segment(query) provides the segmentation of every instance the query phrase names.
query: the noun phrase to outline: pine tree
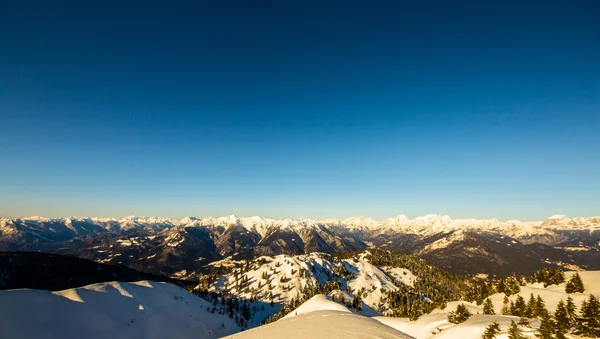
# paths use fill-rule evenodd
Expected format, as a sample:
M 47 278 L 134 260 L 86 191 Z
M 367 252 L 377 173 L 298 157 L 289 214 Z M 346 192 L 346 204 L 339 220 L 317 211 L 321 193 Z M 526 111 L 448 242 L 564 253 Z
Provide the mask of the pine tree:
M 517 277 L 513 275 L 507 277 L 501 281 L 498 287 L 498 292 L 503 293 L 510 296 L 516 294 L 520 292 L 520 286 Z
M 531 327 L 530 324 L 529 319 L 525 317 L 521 317 L 519 320 L 518 325 L 520 326 L 527 327 Z
M 570 326 L 574 325 L 576 321 L 577 317 L 577 308 L 572 298 L 569 296 L 567 299 L 566 304 L 567 318 L 568 316 Z
M 518 295 L 513 305 L 511 305 L 511 315 L 522 317 L 527 315 L 527 306 L 523 297 L 519 295 Z
M 482 339 L 494 339 L 499 332 L 500 334 L 500 327 L 498 322 L 494 321 L 493 323 L 487 326 L 482 336 Z
M 550 285 L 559 284 L 565 281 L 564 272 L 559 268 L 553 268 L 551 269 L 543 268 L 533 273 L 531 280 L 534 283 L 538 282 L 539 283 L 543 283 L 545 288 Z
M 555 324 L 551 317 L 546 313 L 542 318 L 542 320 L 539 329 L 539 333 L 536 333 L 536 336 L 542 339 L 554 339 L 556 338 L 555 333 Z
M 577 272 L 576 272 L 571 278 L 567 284 L 566 283 L 565 289 L 566 293 L 583 293 L 585 289 L 584 286 L 583 282 L 581 278 Z
M 495 314 L 494 307 L 494 306 L 490 298 L 486 298 L 483 304 L 483 314 L 493 315 Z
M 505 294 L 503 301 L 503 305 L 501 309 L 501 314 L 504 315 L 508 315 L 510 314 L 509 299 Z
M 468 310 L 464 304 L 458 304 L 457 307 L 456 311 L 452 311 L 448 316 L 448 321 L 452 323 L 458 324 L 463 322 L 467 320 L 471 315 L 471 314 Z
M 352 308 L 354 308 L 357 312 L 361 311 L 362 307 L 362 302 L 359 294 L 357 294 L 357 295 L 352 301 Z
M 508 338 L 511 339 L 526 339 L 526 338 L 521 332 L 514 320 L 511 320 L 511 324 L 509 325 L 508 332 Z
M 596 296 L 590 295 L 589 299 L 584 303 L 582 304 L 581 313 L 580 326 L 576 332 L 576 333 L 584 336 L 593 337 L 600 337 L 600 302 Z
M 541 297 L 542 296 L 538 295 L 536 300 L 535 311 L 536 316 L 543 318 L 547 315 L 549 315 L 549 313 L 547 309 L 546 308 L 545 303 Z
M 568 333 L 571 330 L 572 324 L 569 318 L 568 312 L 564 302 L 560 300 L 556 308 L 554 316 L 555 320 L 555 325 L 557 338 L 564 338 L 564 334 Z
M 536 300 L 533 293 L 531 293 L 530 296 L 529 300 L 526 306 L 525 316 L 529 318 L 532 318 L 537 316 L 536 309 Z

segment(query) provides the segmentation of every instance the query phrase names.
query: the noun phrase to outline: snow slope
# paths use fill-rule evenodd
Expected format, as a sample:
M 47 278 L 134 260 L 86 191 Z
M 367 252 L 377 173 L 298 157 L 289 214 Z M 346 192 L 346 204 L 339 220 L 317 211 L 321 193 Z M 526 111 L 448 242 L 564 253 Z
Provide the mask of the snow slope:
M 571 296 L 578 308 L 584 300 L 588 298 L 589 294 L 600 295 L 600 271 L 581 271 L 579 273 L 584 284 L 585 289 L 584 293 L 577 293 L 567 294 L 565 291 L 566 282 L 559 285 L 552 285 L 544 288 L 542 283 L 530 284 L 523 286 L 518 294 L 524 297 L 527 302 L 532 292 L 535 296 L 540 295 L 544 301 L 548 310 L 554 312 L 557 304 L 561 299 L 566 300 L 568 296 Z M 491 298 L 496 312 L 498 315 L 501 311 L 504 294 L 494 294 Z M 575 272 L 565 272 L 565 276 L 567 283 Z M 514 301 L 516 298 L 516 294 L 508 298 Z M 479 306 L 481 314 L 483 308 Z
M 316 295 L 310 299 L 305 302 L 292 312 L 285 316 L 284 319 L 316 311 L 329 310 L 352 313 L 346 306 L 345 306 L 336 302 L 332 301 L 323 295 Z
M 274 257 L 263 256 L 252 261 L 248 271 L 238 268 L 222 276 L 212 284 L 209 291 L 218 291 L 233 295 L 243 300 L 255 300 L 251 305 L 256 308 L 249 325 L 258 325 L 266 318 L 278 312 L 283 304 L 300 295 L 302 288 L 308 285 L 324 284 L 329 280 L 338 280 L 341 284 L 342 290 L 335 293 L 336 297 L 339 292 L 344 293 L 344 297 L 348 303 L 360 292 L 362 298 L 363 306 L 361 314 L 368 316 L 379 315 L 377 311 L 382 294 L 382 290 L 397 290 L 398 288 L 387 274 L 365 258 L 366 254 L 361 255 L 356 261 L 353 259 L 341 260 L 323 253 L 312 253 L 298 256 L 279 255 Z M 405 282 L 412 285 L 418 278 L 406 268 L 399 268 L 393 271 L 400 276 L 396 279 L 400 284 Z M 213 266 L 233 267 L 237 264 L 241 266 L 241 262 L 224 260 Z M 344 268 L 348 271 L 350 276 L 342 277 L 335 274 Z M 384 315 L 388 307 L 384 305 L 383 309 Z M 274 299 L 271 306 L 271 295 Z M 243 283 L 245 278 L 248 283 Z
M 369 306 L 376 309 L 382 295 L 381 289 L 385 290 L 394 291 L 398 289 L 398 288 L 390 278 L 380 269 L 365 259 L 364 253 L 357 262 L 351 259 L 344 260 L 344 263 L 348 269 L 353 274 L 355 278 L 348 281 L 349 290 L 355 295 L 360 291 L 364 291 L 363 296 L 363 302 Z
M 446 308 L 433 310 L 429 315 L 422 316 L 417 320 L 412 322 L 406 318 L 376 317 L 372 318 L 398 330 L 420 339 L 433 338 L 437 339 L 452 338 L 471 339 L 480 338 L 485 328 L 494 321 L 498 321 L 502 331 L 496 338 L 507 338 L 506 330 L 511 320 L 518 322 L 518 317 L 500 315 L 504 294 L 495 294 L 490 298 L 494 304 L 496 315 L 483 315 L 483 307 L 464 301 L 448 302 Z M 531 293 L 541 296 L 550 312 L 554 312 L 556 306 L 561 299 L 566 300 L 570 295 L 579 309 L 582 301 L 588 298 L 589 294 L 600 295 L 600 271 L 584 271 L 579 273 L 584 283 L 586 289 L 584 293 L 577 293 L 569 294 L 565 293 L 565 283 L 544 288 L 542 284 L 528 284 L 522 287 L 518 294 L 524 297 L 527 302 Z M 457 325 L 448 322 L 447 317 L 450 312 L 456 310 L 457 305 L 463 303 L 473 315 L 465 322 Z M 532 328 L 522 328 L 523 333 L 534 338 L 534 333 L 539 325 L 539 320 L 531 319 Z M 575 272 L 565 272 L 567 282 Z M 514 295 L 508 298 L 514 301 L 518 295 Z
M 507 338 L 507 329 L 510 324 L 511 320 L 518 322 L 520 318 L 509 316 L 474 314 L 466 322 L 459 324 L 454 324 L 447 321 L 447 313 L 441 313 L 439 314 L 421 316 L 417 321 L 412 322 L 405 318 L 378 317 L 372 318 L 414 337 L 420 339 L 426 339 L 431 338 L 440 339 L 450 339 L 454 338 L 467 339 L 479 339 L 487 326 L 496 321 L 500 324 L 501 332 L 497 337 L 498 339 Z M 532 328 L 522 328 L 522 332 L 532 338 L 536 328 L 539 327 L 539 320 L 531 320 Z
M 314 339 L 321 338 L 334 339 L 338 338 L 342 339 L 353 338 L 359 339 L 376 338 L 382 339 L 403 338 L 407 339 L 411 337 L 395 329 L 375 320 L 362 316 L 342 311 L 323 310 L 325 311 L 315 311 L 288 318 L 284 318 L 276 322 L 232 335 L 226 338 L 252 339 L 285 338 L 307 338 Z
M 404 284 L 409 286 L 414 287 L 414 283 L 416 282 L 417 278 L 413 273 L 406 269 L 394 267 L 381 267 L 381 269 L 394 279 L 398 283 Z
M 235 322 L 226 315 L 210 312 L 211 304 L 172 284 L 146 281 L 133 283 L 114 282 L 94 284 L 79 288 L 54 292 L 28 289 L 0 291 L 0 338 L 5 339 L 28 339 L 51 338 L 71 339 L 140 338 L 156 339 L 163 338 L 215 338 L 241 331 Z
M 264 256 L 252 261 L 251 269 L 247 272 L 237 269 L 220 277 L 212 286 L 210 290 L 224 292 L 230 295 L 234 295 L 241 299 L 256 300 L 253 304 L 258 310 L 252 317 L 251 325 L 258 325 L 265 319 L 279 311 L 282 303 L 289 302 L 291 298 L 300 294 L 302 288 L 308 284 L 325 284 L 329 278 L 327 274 L 334 271 L 336 263 L 329 261 L 327 256 L 320 253 L 313 253 L 306 255 L 292 256 L 282 255 L 271 257 Z M 247 284 L 242 283 L 242 278 L 249 279 Z M 230 263 L 223 261 L 224 266 L 230 265 Z M 273 296 L 273 302 L 271 305 L 271 296 Z M 238 285 L 244 287 L 238 289 Z M 264 276 L 269 277 L 264 280 Z M 338 261 L 337 265 L 341 265 Z

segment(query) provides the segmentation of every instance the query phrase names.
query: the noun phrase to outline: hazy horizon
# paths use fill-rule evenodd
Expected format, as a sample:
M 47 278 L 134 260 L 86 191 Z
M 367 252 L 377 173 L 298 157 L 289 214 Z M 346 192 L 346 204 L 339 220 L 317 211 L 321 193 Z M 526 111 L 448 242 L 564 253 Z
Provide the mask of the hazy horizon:
M 355 217 L 372 219 L 376 221 L 383 221 L 401 216 L 405 216 L 407 219 L 412 220 L 419 217 L 424 217 L 428 215 L 432 215 L 447 216 L 454 220 L 475 219 L 480 220 L 489 220 L 496 219 L 501 222 L 515 221 L 528 222 L 534 222 L 543 221 L 553 216 L 563 215 L 569 218 L 583 218 L 600 217 L 600 215 L 577 216 L 573 216 L 561 214 L 557 214 L 549 215 L 543 218 L 532 220 L 517 219 L 517 218 L 502 219 L 494 217 L 455 217 L 443 214 L 431 213 L 423 215 L 410 216 L 402 213 L 387 217 L 381 218 L 376 218 L 366 215 L 354 215 L 342 217 L 308 218 L 310 217 L 274 217 L 262 215 L 240 215 L 236 213 L 224 215 L 189 215 L 181 217 L 174 217 L 162 215 L 120 215 L 116 216 L 110 215 L 58 215 L 54 216 L 38 215 L 10 216 L 0 215 L 0 218 L 12 219 L 27 218 L 31 218 L 35 217 L 52 219 L 71 218 L 109 218 L 122 219 L 130 217 L 141 218 L 165 218 L 179 220 L 186 218 L 194 218 L 198 219 L 209 218 L 220 218 L 232 216 L 240 218 L 244 218 L 261 217 L 267 219 L 279 220 L 288 219 L 300 219 L 321 221 L 325 221 L 331 219 L 337 219 L 342 220 Z

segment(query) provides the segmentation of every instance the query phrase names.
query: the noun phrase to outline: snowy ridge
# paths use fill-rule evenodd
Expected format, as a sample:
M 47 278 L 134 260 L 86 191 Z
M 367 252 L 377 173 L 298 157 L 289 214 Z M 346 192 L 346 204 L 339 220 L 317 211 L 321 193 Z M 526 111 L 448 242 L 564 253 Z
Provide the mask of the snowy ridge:
M 279 338 L 293 335 L 304 338 L 384 338 L 451 339 L 455 338 L 468 339 L 480 339 L 487 326 L 497 321 L 501 332 L 495 337 L 501 339 L 508 338 L 508 328 L 512 321 L 519 323 L 519 317 L 499 314 L 504 294 L 491 296 L 496 310 L 496 315 L 484 315 L 482 306 L 463 301 L 449 302 L 444 309 L 438 309 L 411 322 L 408 318 L 397 318 L 382 316 L 369 317 L 352 314 L 323 295 L 317 295 L 277 322 L 233 335 L 228 338 L 252 339 Z M 531 293 L 541 296 L 548 307 L 549 311 L 553 312 L 559 300 L 566 300 L 568 295 L 564 292 L 565 284 L 545 288 L 539 284 L 529 284 L 521 288 L 520 295 L 527 299 Z M 571 294 L 577 306 L 591 294 L 598 294 L 600 290 L 600 271 L 579 272 L 587 289 L 585 293 Z M 448 315 L 460 304 L 464 304 L 472 315 L 464 323 L 456 324 L 448 322 Z M 529 319 L 529 326 L 519 326 L 521 333 L 528 338 L 535 338 L 541 323 L 539 319 Z M 375 320 L 398 331 L 391 332 L 375 325 L 371 320 Z M 575 272 L 566 272 L 567 279 Z M 516 294 L 510 298 L 516 299 Z M 305 332 L 300 332 L 302 328 Z M 580 337 L 572 335 L 570 337 Z
M 409 219 L 403 215 L 381 221 L 366 217 L 353 217 L 342 220 L 338 219 L 315 220 L 309 219 L 269 219 L 258 216 L 241 218 L 234 215 L 216 218 L 210 217 L 199 219 L 189 217 L 181 219 L 177 224 L 192 226 L 241 226 L 251 231 L 264 235 L 269 228 L 287 228 L 295 230 L 310 227 L 324 226 L 343 227 L 351 231 L 371 232 L 376 231 L 388 231 L 418 233 L 431 234 L 441 232 L 449 232 L 460 229 L 469 229 L 493 231 L 499 232 L 506 230 L 509 235 L 544 233 L 545 229 L 557 229 L 563 226 L 574 229 L 593 229 L 600 228 L 600 217 L 581 218 L 581 217 L 571 219 L 565 216 L 553 216 L 544 221 L 523 222 L 516 220 L 510 220 L 506 222 L 502 222 L 496 219 L 452 219 L 446 215 L 439 215 L 431 214 L 425 216 Z
M 55 219 L 33 216 L 13 219 L 0 219 L 0 231 L 15 233 L 19 231 L 37 230 L 43 232 L 55 233 L 70 232 L 76 235 L 98 232 L 109 231 L 113 232 L 128 231 L 140 229 L 159 231 L 173 227 L 179 223 L 175 219 L 156 217 L 139 217 L 131 216 L 119 219 L 115 218 L 92 217 L 80 218 L 76 217 L 54 218 Z
M 178 220 L 154 217 L 100 218 L 72 218 L 52 219 L 37 217 L 0 220 L 0 250 L 49 250 L 97 261 L 126 265 L 137 270 L 151 269 L 151 273 L 193 278 L 204 264 L 230 257 L 237 260 L 254 258 L 265 255 L 296 254 L 315 252 L 340 253 L 376 248 L 417 254 L 454 273 L 503 275 L 511 272 L 527 274 L 548 264 L 575 269 L 600 269 L 596 255 L 600 247 L 600 217 L 570 219 L 564 216 L 554 216 L 542 222 L 500 221 L 496 219 L 453 219 L 449 217 L 432 214 L 412 219 L 402 215 L 382 221 L 364 217 L 318 221 L 310 219 L 269 219 L 258 216 L 241 218 L 234 215 L 216 218 L 199 218 L 189 217 Z M 471 258 L 479 262 L 479 268 L 468 263 Z M 146 258 L 145 263 L 136 262 L 136 258 Z
M 341 288 L 331 293 L 337 297 L 342 292 L 346 301 L 350 301 L 360 292 L 363 306 L 361 313 L 365 315 L 380 315 L 377 311 L 384 291 L 394 291 L 398 289 L 397 284 L 403 284 L 405 280 L 412 285 L 418 278 L 407 269 L 397 268 L 390 274 L 398 273 L 403 277 L 391 277 L 382 270 L 369 262 L 364 252 L 357 260 L 351 259 L 341 260 L 323 253 L 310 253 L 312 254 L 294 256 L 282 255 L 271 257 L 262 257 L 252 260 L 244 270 L 245 262 L 238 262 L 226 260 L 211 264 L 216 267 L 239 267 L 223 275 L 210 285 L 209 290 L 235 296 L 240 299 L 249 300 L 254 300 L 253 307 L 254 313 L 250 325 L 257 325 L 265 319 L 278 312 L 282 304 L 288 303 L 302 294 L 302 289 L 308 286 L 323 285 L 329 282 L 336 281 L 340 283 Z M 314 304 L 320 304 L 331 305 L 336 303 L 322 298 L 318 298 L 307 304 L 299 311 L 304 312 L 308 309 L 315 309 Z M 385 314 L 388 309 L 387 305 L 383 305 L 382 309 Z M 338 306 L 332 309 L 342 310 Z
M 517 323 L 519 317 L 500 315 L 503 303 L 504 295 L 499 293 L 491 296 L 496 315 L 483 315 L 483 307 L 464 301 L 449 302 L 443 310 L 437 309 L 426 315 L 421 316 L 418 320 L 411 322 L 406 318 L 376 317 L 372 318 L 398 330 L 420 339 L 439 338 L 479 339 L 488 325 L 495 321 L 500 324 L 501 332 L 496 338 L 507 338 L 507 329 L 512 319 Z M 588 298 L 590 294 L 598 295 L 600 291 L 600 271 L 579 272 L 586 289 L 584 293 L 565 294 L 565 283 L 544 288 L 541 283 L 529 284 L 522 287 L 519 293 L 508 298 L 514 301 L 518 294 L 527 300 L 532 294 L 541 296 L 550 312 L 554 312 L 558 303 L 561 299 L 565 301 L 568 296 L 572 297 L 578 308 L 584 300 Z M 447 317 L 450 312 L 456 309 L 458 304 L 464 304 L 473 315 L 466 322 L 456 325 L 448 322 Z M 535 337 L 534 334 L 539 326 L 541 320 L 531 319 L 532 328 L 523 328 L 523 333 L 529 337 Z M 575 272 L 565 272 L 567 282 Z
M 338 219 L 315 220 L 309 219 L 270 219 L 257 216 L 240 218 L 234 215 L 215 218 L 211 217 L 203 218 L 187 217 L 180 220 L 158 217 L 140 217 L 110 218 L 98 217 L 80 218 L 72 217 L 52 219 L 36 216 L 13 219 L 0 219 L 0 231 L 4 233 L 14 233 L 16 229 L 23 229 L 51 231 L 57 232 L 61 226 L 77 234 L 83 234 L 91 231 L 89 225 L 108 231 L 123 231 L 139 229 L 150 229 L 154 231 L 160 231 L 178 226 L 193 227 L 240 226 L 263 237 L 271 229 L 289 229 L 297 232 L 304 229 L 323 227 L 341 227 L 353 232 L 367 232 L 386 233 L 390 232 L 419 234 L 424 236 L 442 232 L 450 232 L 463 229 L 493 232 L 517 238 L 525 236 L 551 234 L 553 230 L 600 230 L 600 217 L 592 217 L 586 218 L 578 217 L 572 219 L 563 215 L 554 215 L 543 221 L 525 222 L 514 220 L 503 222 L 493 219 L 452 219 L 448 216 L 432 214 L 410 219 L 403 215 L 381 221 L 366 217 L 354 217 L 342 220 Z
M 356 233 L 408 233 L 426 236 L 438 233 L 446 233 L 458 230 L 470 230 L 496 233 L 516 238 L 536 236 L 555 237 L 554 230 L 600 230 L 600 217 L 580 218 L 581 217 L 571 219 L 565 216 L 553 216 L 544 221 L 523 222 L 516 220 L 510 220 L 506 222 L 502 222 L 496 219 L 452 219 L 446 215 L 439 215 L 431 214 L 425 216 L 409 219 L 403 215 L 381 221 L 366 217 L 353 217 L 342 220 L 338 219 L 313 220 L 309 219 L 284 219 L 280 220 L 264 218 L 259 216 L 241 218 L 234 215 L 217 218 L 210 217 L 199 219 L 189 217 L 180 220 L 178 225 L 197 226 L 241 226 L 251 232 L 255 232 L 263 236 L 271 229 L 290 229 L 296 231 L 309 228 L 316 228 L 321 226 L 343 228 Z
M 293 317 L 280 319 L 279 321 L 235 334 L 225 338 L 232 339 L 266 339 L 297 338 L 307 338 L 316 339 L 320 338 L 335 339 L 344 339 L 348 338 L 365 339 L 377 338 L 382 339 L 411 339 L 412 337 L 378 321 L 367 317 L 343 311 L 325 310 L 317 310 L 315 311 L 298 315 Z
M 281 319 L 289 318 L 300 315 L 312 312 L 328 310 L 344 312 L 348 313 L 352 313 L 349 308 L 339 303 L 333 301 L 329 298 L 323 295 L 316 295 L 302 304 L 292 312 L 287 315 Z
M 0 291 L 0 319 L 2 319 L 2 338 L 13 339 L 63 338 L 68 339 L 85 338 L 89 339 L 120 338 L 147 338 L 151 339 L 168 338 L 180 339 L 197 337 L 208 338 L 216 338 L 241 331 L 236 323 L 226 315 L 210 312 L 211 304 L 180 288 L 171 284 L 146 281 L 133 283 L 112 282 L 89 285 L 84 287 L 54 292 L 27 289 Z

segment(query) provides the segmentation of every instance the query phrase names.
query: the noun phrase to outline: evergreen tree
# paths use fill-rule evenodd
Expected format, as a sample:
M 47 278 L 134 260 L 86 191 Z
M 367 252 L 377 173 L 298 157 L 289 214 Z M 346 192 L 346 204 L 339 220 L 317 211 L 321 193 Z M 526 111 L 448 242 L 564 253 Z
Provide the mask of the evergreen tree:
M 494 339 L 499 332 L 500 334 L 500 327 L 498 322 L 494 321 L 493 323 L 487 326 L 482 336 L 482 339 Z
M 361 299 L 360 294 L 357 294 L 355 298 L 352 301 L 352 308 L 354 308 L 358 313 L 362 308 L 362 303 Z
M 557 338 L 564 338 L 564 334 L 568 333 L 571 330 L 572 324 L 568 314 L 567 308 L 562 300 L 560 300 L 556 308 L 554 316 L 555 320 L 555 325 Z
M 516 276 L 512 275 L 505 278 L 500 281 L 498 285 L 497 289 L 499 293 L 504 293 L 509 296 L 512 295 L 516 294 L 520 292 L 520 288 L 519 281 Z
M 494 306 L 490 298 L 486 298 L 483 304 L 483 314 L 493 315 L 495 314 L 494 307 Z
M 590 295 L 589 299 L 584 303 L 582 305 L 581 312 L 580 325 L 576 332 L 577 334 L 590 337 L 600 337 L 600 302 L 596 296 Z
M 571 277 L 571 278 L 567 284 L 566 283 L 565 289 L 566 293 L 581 293 L 585 290 L 583 282 L 581 278 L 577 272 Z
M 525 317 L 521 317 L 519 320 L 518 325 L 520 326 L 527 327 L 531 327 L 530 324 L 529 319 Z
M 554 339 L 556 338 L 555 333 L 555 326 L 554 322 L 547 312 L 542 318 L 541 323 L 539 329 L 539 333 L 536 333 L 536 336 L 542 339 Z
M 565 281 L 564 272 L 559 268 L 553 268 L 549 269 L 543 268 L 533 273 L 531 280 L 534 283 L 543 283 L 545 288 L 550 285 L 559 284 Z
M 516 299 L 514 304 L 511 305 L 511 307 L 510 311 L 511 315 L 522 317 L 527 315 L 527 306 L 523 297 L 519 295 L 518 295 Z
M 576 321 L 577 317 L 577 308 L 572 298 L 569 296 L 567 299 L 566 304 L 566 308 L 567 314 L 569 321 L 570 326 L 574 325 Z
M 457 324 L 461 323 L 467 320 L 471 315 L 471 314 L 468 310 L 464 304 L 458 304 L 457 307 L 456 311 L 452 311 L 448 316 L 448 321 L 452 323 Z
M 511 339 L 525 339 L 527 338 L 523 335 L 518 327 L 517 323 L 514 322 L 514 320 L 511 320 L 511 324 L 509 325 L 508 332 L 508 338 Z
M 505 294 L 503 301 L 503 305 L 501 309 L 501 314 L 504 315 L 508 315 L 510 314 L 509 299 Z
M 547 309 L 546 308 L 545 303 L 541 297 L 542 296 L 538 295 L 536 300 L 535 311 L 536 316 L 543 318 L 547 315 L 549 315 L 549 313 Z
M 525 312 L 525 316 L 529 318 L 532 318 L 537 316 L 536 307 L 536 300 L 533 293 L 531 293 L 530 296 L 529 300 L 527 303 Z

